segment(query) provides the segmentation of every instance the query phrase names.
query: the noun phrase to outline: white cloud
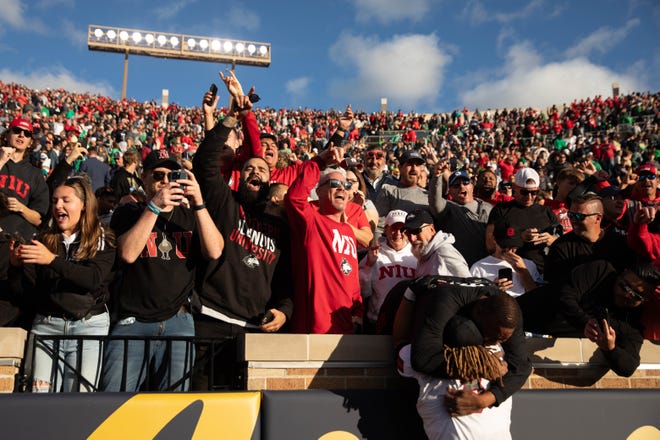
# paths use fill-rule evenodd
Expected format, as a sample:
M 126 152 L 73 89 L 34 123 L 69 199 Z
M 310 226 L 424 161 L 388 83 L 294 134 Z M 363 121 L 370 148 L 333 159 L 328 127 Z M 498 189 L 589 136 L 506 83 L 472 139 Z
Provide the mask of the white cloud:
M 545 63 L 540 56 L 529 44 L 521 43 L 510 48 L 498 78 L 483 82 L 459 94 L 459 101 L 473 108 L 482 108 L 529 107 L 544 108 L 550 105 L 597 95 L 611 95 L 611 83 L 618 82 L 623 93 L 646 89 L 643 81 L 630 72 L 615 72 L 605 67 L 594 64 L 584 58 L 579 58 Z
M 566 55 L 570 58 L 582 56 L 589 56 L 591 52 L 598 52 L 603 54 L 620 42 L 624 40 L 631 31 L 640 24 L 640 19 L 632 19 L 627 21 L 623 28 L 615 29 L 606 26 L 598 29 L 577 43 L 577 44 L 566 51 Z
M 544 5 L 544 0 L 532 0 L 525 6 L 519 10 L 511 12 L 488 12 L 485 8 L 480 0 L 468 0 L 465 5 L 461 15 L 473 24 L 477 25 L 486 22 L 494 21 L 502 24 L 509 23 L 513 21 L 526 18 Z
M 166 4 L 163 4 L 159 7 L 155 8 L 154 11 L 157 20 L 165 20 L 170 19 L 176 16 L 182 10 L 192 4 L 198 0 L 176 0 Z
M 445 67 L 452 61 L 448 51 L 440 47 L 439 40 L 435 34 L 427 35 L 414 34 L 410 35 L 396 35 L 386 41 L 381 41 L 376 37 L 366 37 L 343 34 L 330 49 L 330 57 L 338 64 L 346 66 L 348 70 L 355 72 L 355 78 L 334 79 L 331 85 L 331 94 L 354 104 L 359 100 L 362 104 L 366 101 L 373 102 L 386 96 L 392 105 L 409 108 L 418 104 L 434 104 L 443 83 Z
M 81 50 L 86 49 L 87 45 L 87 36 L 86 27 L 85 30 L 68 19 L 62 19 L 62 26 L 63 36 L 71 42 L 76 48 Z
M 308 77 L 299 77 L 286 82 L 285 87 L 288 94 L 299 96 L 305 95 L 312 80 Z
M 27 22 L 24 15 L 26 8 L 24 3 L 19 0 L 0 0 L 0 21 L 12 27 L 21 29 L 27 27 Z
M 256 31 L 260 26 L 260 20 L 258 15 L 253 11 L 237 7 L 232 7 L 229 12 L 226 18 L 226 22 L 231 24 L 231 28 L 241 28 L 250 31 Z
M 105 81 L 93 83 L 88 82 L 76 77 L 64 67 L 59 66 L 51 68 L 35 70 L 28 73 L 12 71 L 6 68 L 0 70 L 0 78 L 5 82 L 11 82 L 23 84 L 33 89 L 58 88 L 62 88 L 72 92 L 98 94 L 112 97 L 116 97 L 117 93 L 111 85 Z
M 388 23 L 400 20 L 409 19 L 415 21 L 421 20 L 428 12 L 431 6 L 431 0 L 355 0 L 355 5 L 357 12 L 357 21 L 366 22 L 373 18 L 382 23 Z

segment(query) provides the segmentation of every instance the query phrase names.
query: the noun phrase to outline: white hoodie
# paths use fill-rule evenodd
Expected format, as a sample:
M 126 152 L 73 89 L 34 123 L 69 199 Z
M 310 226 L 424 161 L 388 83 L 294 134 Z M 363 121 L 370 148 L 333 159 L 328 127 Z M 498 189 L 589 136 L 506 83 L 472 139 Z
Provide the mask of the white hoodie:
M 417 266 L 417 276 L 434 275 L 442 275 L 468 278 L 472 276 L 466 261 L 453 245 L 455 238 L 452 234 L 441 231 L 437 231 L 432 240 L 423 248 L 422 253 Z
M 381 307 L 388 293 L 396 284 L 405 279 L 411 279 L 416 277 L 417 260 L 411 251 L 411 246 L 409 242 L 398 252 L 389 246 L 385 237 L 379 237 L 379 243 L 378 256 L 376 261 L 370 268 L 366 265 L 367 257 L 363 258 L 359 266 L 359 275 L 362 298 L 370 298 L 366 313 L 367 318 L 372 322 L 376 322 Z

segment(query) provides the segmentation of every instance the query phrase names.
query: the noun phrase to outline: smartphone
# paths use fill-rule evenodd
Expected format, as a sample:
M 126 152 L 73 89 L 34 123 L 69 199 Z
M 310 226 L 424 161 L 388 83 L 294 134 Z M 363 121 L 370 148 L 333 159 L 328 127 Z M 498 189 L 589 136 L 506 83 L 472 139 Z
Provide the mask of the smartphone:
M 218 89 L 215 83 L 212 83 L 209 89 L 212 95 L 211 98 L 211 105 L 215 99 L 216 98 Z
M 505 279 L 512 280 L 513 270 L 510 268 L 500 268 L 498 272 L 498 279 Z
M 603 324 L 603 320 L 607 322 L 609 326 L 609 311 L 607 307 L 606 307 L 600 311 L 601 312 L 597 314 L 596 319 L 601 332 L 605 333 L 605 328 Z
M 175 182 L 179 180 L 186 179 L 188 178 L 187 174 L 182 170 L 173 170 L 168 173 L 168 180 L 171 182 Z

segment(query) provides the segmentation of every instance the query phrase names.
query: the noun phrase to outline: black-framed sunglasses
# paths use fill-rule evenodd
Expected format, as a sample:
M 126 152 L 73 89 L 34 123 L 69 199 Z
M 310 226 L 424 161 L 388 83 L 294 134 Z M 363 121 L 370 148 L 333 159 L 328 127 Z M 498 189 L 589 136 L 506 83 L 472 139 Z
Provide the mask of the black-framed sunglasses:
M 431 225 L 429 224 L 425 224 L 420 227 L 416 229 L 412 229 L 406 228 L 403 229 L 404 233 L 408 236 L 413 235 L 419 235 L 422 231 L 425 228 Z
M 336 179 L 330 179 L 324 183 L 322 184 L 324 185 L 329 184 L 330 188 L 335 189 L 342 187 L 346 190 L 350 190 L 352 187 L 352 183 L 347 181 L 343 181 Z
M 641 174 L 637 176 L 640 181 L 649 180 L 655 180 L 656 178 L 656 174 Z
M 527 196 L 531 195 L 534 196 L 538 195 L 539 191 L 540 190 L 534 190 L 520 189 L 519 191 L 522 196 Z
M 366 158 L 374 159 L 373 158 L 379 159 L 383 159 L 385 156 L 386 155 L 382 152 L 378 151 L 369 151 L 365 153 Z
M 632 288 L 625 280 L 621 279 L 620 278 L 617 282 L 618 286 L 625 292 L 627 296 L 631 296 L 634 300 L 643 302 L 647 299 L 646 298 Z
M 152 174 L 152 176 L 154 180 L 159 182 L 163 181 L 168 174 L 168 172 L 162 171 L 153 171 Z
M 451 188 L 459 188 L 462 186 L 468 186 L 471 184 L 471 180 L 461 179 L 451 183 L 449 186 Z
M 32 138 L 33 134 L 33 132 L 29 130 L 23 129 L 19 127 L 16 126 L 11 128 L 11 132 L 16 135 L 23 133 L 24 137 L 28 138 Z
M 575 220 L 580 222 L 584 221 L 587 217 L 598 215 L 600 214 L 598 213 L 594 213 L 586 214 L 573 212 L 569 211 L 567 215 L 570 220 Z

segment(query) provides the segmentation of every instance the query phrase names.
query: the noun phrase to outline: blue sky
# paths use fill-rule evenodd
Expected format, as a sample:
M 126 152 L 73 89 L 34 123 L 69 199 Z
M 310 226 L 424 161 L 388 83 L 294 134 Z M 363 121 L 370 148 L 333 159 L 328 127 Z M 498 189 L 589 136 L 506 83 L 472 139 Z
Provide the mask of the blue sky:
M 540 108 L 598 94 L 610 95 L 612 82 L 619 82 L 622 92 L 660 90 L 660 2 L 656 0 L 517 0 L 510 1 L 466 0 L 460 2 L 441 0 L 232 1 L 188 0 L 0 0 L 0 80 L 24 83 L 34 88 L 63 87 L 70 90 L 102 93 L 118 99 L 121 95 L 123 55 L 88 51 L 86 43 L 88 25 L 92 24 L 270 42 L 272 46 L 272 65 L 268 68 L 237 66 L 237 73 L 245 88 L 255 85 L 264 105 L 279 108 L 342 108 L 349 102 L 356 110 L 377 111 L 382 97 L 388 98 L 388 109 L 423 112 L 448 111 L 466 106 L 472 109 L 530 106 Z M 216 73 L 227 65 L 130 56 L 127 95 L 140 101 L 160 98 L 162 89 L 169 89 L 170 101 L 187 106 L 198 105 L 211 82 L 221 83 Z

